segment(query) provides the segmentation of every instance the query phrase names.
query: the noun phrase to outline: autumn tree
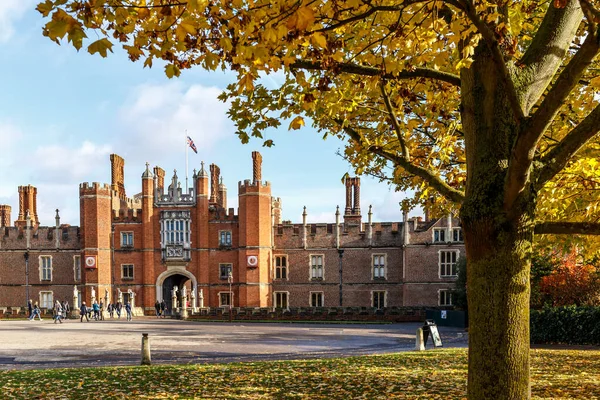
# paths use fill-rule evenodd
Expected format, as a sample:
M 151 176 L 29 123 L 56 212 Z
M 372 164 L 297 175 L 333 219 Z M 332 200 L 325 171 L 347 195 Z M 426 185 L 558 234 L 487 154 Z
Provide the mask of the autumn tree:
M 597 101 L 600 0 L 227 0 L 44 0 L 37 8 L 48 20 L 43 33 L 54 41 L 66 40 L 79 49 L 106 56 L 115 43 L 121 43 L 130 59 L 151 67 L 156 60 L 164 60 L 167 77 L 175 77 L 188 68 L 227 69 L 235 72 L 237 80 L 225 90 L 222 99 L 231 101 L 230 115 L 243 142 L 254 136 L 272 145 L 268 130 L 291 120 L 290 128 L 299 129 L 308 121 L 325 135 L 340 137 L 346 143 L 345 154 L 359 173 L 367 172 L 389 178 L 398 189 L 415 189 L 414 205 L 434 196 L 434 209 L 459 209 L 466 244 L 470 314 L 468 395 L 473 399 L 529 399 L 529 284 L 533 234 L 600 233 L 598 225 L 588 223 L 598 212 L 600 108 Z M 276 73 L 277 87 L 266 86 L 262 77 Z
M 600 271 L 594 266 L 584 262 L 574 247 L 568 254 L 559 256 L 559 263 L 552 273 L 541 278 L 540 285 L 540 291 L 553 306 L 565 306 L 569 305 L 586 306 L 596 306 L 600 304 Z

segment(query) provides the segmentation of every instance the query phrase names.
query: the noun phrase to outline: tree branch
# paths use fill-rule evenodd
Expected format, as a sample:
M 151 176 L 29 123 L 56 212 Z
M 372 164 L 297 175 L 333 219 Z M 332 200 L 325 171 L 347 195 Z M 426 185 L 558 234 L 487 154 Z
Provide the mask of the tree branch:
M 402 157 L 389 152 L 378 146 L 365 146 L 365 141 L 361 134 L 355 130 L 349 127 L 343 125 L 343 121 L 339 120 L 335 121 L 340 124 L 345 132 L 361 147 L 392 162 L 395 166 L 399 166 L 409 173 L 421 178 L 442 195 L 454 203 L 462 203 L 464 200 L 464 193 L 450 186 L 437 175 L 428 169 L 415 165 L 409 162 Z
M 392 121 L 393 126 L 400 144 L 402 152 L 402 156 L 406 161 L 410 162 L 410 155 L 403 136 L 402 135 L 402 131 L 395 113 L 390 101 L 389 97 L 385 89 L 385 83 L 386 82 L 382 81 L 380 86 L 385 105 Z
M 544 92 L 562 63 L 580 23 L 583 18 L 583 12 L 580 5 L 579 0 L 569 0 L 566 6 L 562 8 L 555 8 L 551 1 L 545 16 L 537 32 L 520 63 L 523 67 L 519 75 L 519 86 L 527 90 L 522 94 L 523 106 L 526 113 L 536 104 L 539 98 Z
M 600 223 L 572 222 L 540 222 L 535 225 L 534 230 L 534 234 L 572 234 L 595 235 L 600 235 Z
M 599 47 L 596 35 L 588 34 L 583 44 L 568 64 L 563 70 L 535 113 L 531 116 L 530 121 L 527 125 L 527 131 L 517 142 L 517 147 L 520 140 L 526 148 L 536 145 L 539 139 L 550 125 L 564 101 L 579 82 L 579 80 L 594 58 L 598 53 Z
M 507 94 L 514 114 L 518 122 L 522 121 L 524 117 L 524 112 L 519 100 L 515 86 L 507 67 L 494 32 L 485 22 L 481 20 L 474 7 L 471 0 L 465 0 L 461 2 L 464 6 L 464 10 L 468 17 L 473 23 L 481 34 L 485 42 L 492 53 L 492 58 L 500 75 L 507 86 Z
M 288 66 L 292 69 L 321 70 L 321 71 L 332 70 L 364 76 L 379 76 L 389 80 L 419 78 L 420 77 L 440 80 L 451 84 L 460 87 L 460 78 L 458 75 L 427 68 L 414 68 L 414 70 L 405 70 L 394 74 L 384 72 L 379 68 L 350 63 L 337 63 L 335 62 L 327 63 L 316 61 L 300 60 L 293 63 Z
M 511 158 L 507 175 L 505 190 L 504 209 L 509 210 L 523 188 L 529 177 L 538 142 L 552 122 L 565 100 L 578 83 L 581 76 L 598 52 L 599 48 L 596 35 L 588 34 L 586 40 L 575 55 L 563 70 L 535 113 L 527 122 L 519 134 L 511 153 Z
M 541 161 L 544 165 L 540 171 L 537 179 L 535 183 L 537 188 L 540 189 L 550 180 L 565 167 L 568 162 L 586 142 L 595 136 L 600 131 L 600 105 L 597 105 L 591 113 L 577 126 L 566 135 L 561 142 L 548 153 Z

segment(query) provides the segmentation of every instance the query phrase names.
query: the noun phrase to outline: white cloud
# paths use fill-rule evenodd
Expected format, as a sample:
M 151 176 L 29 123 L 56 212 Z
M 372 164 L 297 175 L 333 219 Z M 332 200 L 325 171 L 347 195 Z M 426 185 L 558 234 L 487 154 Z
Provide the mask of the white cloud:
M 121 110 L 121 119 L 128 133 L 122 137 L 123 145 L 116 147 L 135 149 L 135 153 L 123 155 L 135 162 L 161 158 L 165 153 L 182 154 L 185 148 L 185 131 L 194 141 L 200 153 L 211 150 L 218 141 L 231 136 L 233 124 L 229 121 L 226 114 L 228 106 L 216 98 L 223 91 L 215 87 L 207 87 L 197 84 L 188 87 L 180 82 L 170 82 L 166 84 L 147 84 L 137 87 Z
M 99 145 L 85 140 L 80 147 L 74 148 L 62 145 L 49 145 L 38 147 L 34 153 L 36 176 L 40 182 L 56 181 L 62 183 L 69 183 L 76 184 L 82 180 L 87 180 L 97 175 L 95 171 L 99 165 L 103 167 L 108 164 L 107 160 L 111 150 L 111 146 L 103 144 Z
M 15 33 L 14 22 L 20 19 L 27 10 L 33 6 L 34 2 L 33 0 L 0 0 L 0 43 L 4 43 L 9 41 Z

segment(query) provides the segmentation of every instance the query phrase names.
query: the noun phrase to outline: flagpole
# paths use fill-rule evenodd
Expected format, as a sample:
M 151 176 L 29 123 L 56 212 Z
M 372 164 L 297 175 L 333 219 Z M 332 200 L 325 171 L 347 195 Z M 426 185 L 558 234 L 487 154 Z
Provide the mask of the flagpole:
M 187 142 L 187 128 L 185 131 L 185 135 L 186 153 L 185 151 L 186 159 L 185 157 L 186 163 L 185 169 L 186 175 L 186 190 L 185 192 L 187 196 L 188 192 L 188 150 L 189 146 Z

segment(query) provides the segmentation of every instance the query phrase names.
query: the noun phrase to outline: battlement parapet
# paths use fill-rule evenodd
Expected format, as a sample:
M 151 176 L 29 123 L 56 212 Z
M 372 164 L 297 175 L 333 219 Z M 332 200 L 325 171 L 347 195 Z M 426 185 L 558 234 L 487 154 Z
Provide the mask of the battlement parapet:
M 235 214 L 234 208 L 225 209 L 225 208 L 215 205 L 211 205 L 209 208 L 209 212 L 210 214 L 209 219 L 212 223 L 212 221 L 237 221 L 239 218 L 239 216 Z
M 238 182 L 238 190 L 239 194 L 252 193 L 265 191 L 271 189 L 271 183 L 268 181 L 257 181 L 253 182 L 247 178 L 246 180 Z
M 0 229 L 0 241 L 2 242 L 1 249 L 25 249 L 27 245 L 26 229 L 19 227 L 4 227 Z M 55 243 L 56 227 L 40 226 L 36 228 L 32 228 L 30 234 L 30 249 L 50 249 L 55 248 Z M 80 248 L 80 230 L 79 226 L 62 225 L 59 228 L 60 242 L 60 248 L 75 249 Z
M 342 223 L 339 225 L 340 239 L 340 245 L 344 247 L 395 246 L 401 246 L 402 242 L 401 227 L 402 223 L 398 222 L 373 223 L 373 233 L 370 241 L 367 235 L 368 224 L 347 224 Z M 337 231 L 335 223 L 310 223 L 306 225 L 307 247 L 334 247 L 336 244 L 336 237 Z M 284 223 L 274 225 L 276 246 L 283 248 L 292 248 L 301 246 L 304 229 L 303 224 L 299 224 Z
M 107 196 L 111 196 L 112 191 L 110 185 L 105 183 L 102 184 L 98 182 L 88 183 L 90 182 L 84 182 L 79 185 L 80 196 L 99 195 Z
M 121 223 L 125 222 L 136 223 L 142 221 L 142 208 L 133 208 L 123 209 L 118 210 L 113 210 L 113 217 L 112 219 L 114 223 Z

